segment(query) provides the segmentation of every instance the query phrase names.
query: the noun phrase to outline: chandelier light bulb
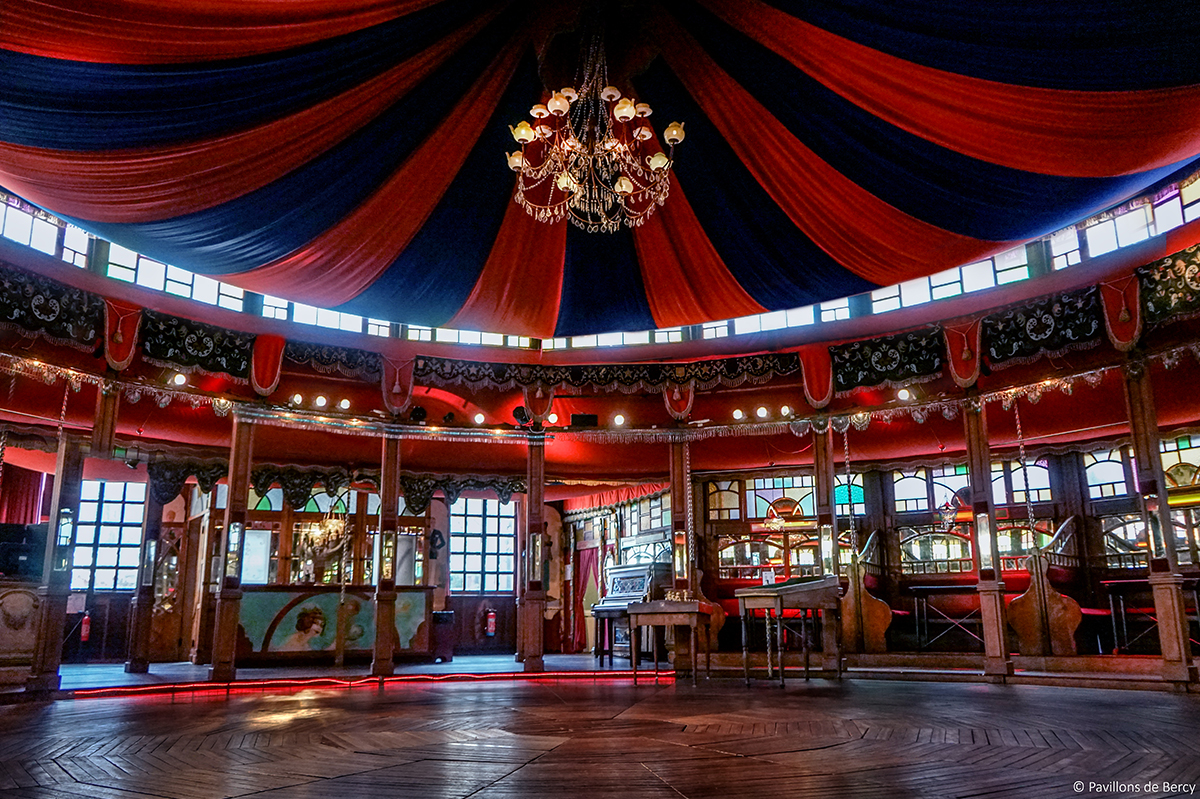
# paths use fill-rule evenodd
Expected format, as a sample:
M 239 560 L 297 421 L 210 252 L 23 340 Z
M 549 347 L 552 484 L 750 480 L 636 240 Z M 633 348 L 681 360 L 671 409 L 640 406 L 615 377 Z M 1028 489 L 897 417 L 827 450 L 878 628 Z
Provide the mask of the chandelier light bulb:
M 670 165 L 670 159 L 663 152 L 659 152 L 646 158 L 646 162 L 652 171 L 660 171 L 666 168 Z M 510 166 L 511 164 L 511 156 L 510 158 Z
M 516 172 L 520 172 L 524 165 L 524 159 L 523 154 L 519 151 L 515 151 L 508 154 L 507 158 L 509 168 Z
M 539 103 L 532 106 L 530 113 L 535 119 L 541 119 L 550 115 L 550 112 L 547 105 Z
M 573 87 L 564 87 L 558 92 L 569 101 L 567 102 L 573 103 L 578 98 L 578 94 Z
M 619 121 L 624 122 L 630 121 L 636 115 L 636 107 L 632 100 L 628 98 L 623 98 L 618 101 L 614 107 L 613 112 L 614 117 Z
M 553 95 L 546 105 L 551 114 L 558 116 L 562 116 L 566 114 L 570 106 L 570 101 L 560 92 Z
M 616 101 L 621 98 L 621 93 L 615 86 L 605 86 L 600 94 L 601 99 L 606 102 Z
M 664 130 L 664 140 L 671 146 L 682 142 L 685 138 L 684 125 L 682 122 L 673 122 Z
M 529 123 L 525 121 L 521 121 L 518 125 L 514 127 L 510 125 L 510 130 L 514 139 L 521 144 L 527 144 L 533 141 L 537 137 Z
M 647 117 L 652 114 L 652 110 L 648 103 L 636 103 L 635 107 L 636 115 L 640 117 Z
M 622 176 L 614 183 L 614 190 L 617 194 L 624 195 L 628 195 L 634 192 L 634 186 L 631 180 L 627 176 Z

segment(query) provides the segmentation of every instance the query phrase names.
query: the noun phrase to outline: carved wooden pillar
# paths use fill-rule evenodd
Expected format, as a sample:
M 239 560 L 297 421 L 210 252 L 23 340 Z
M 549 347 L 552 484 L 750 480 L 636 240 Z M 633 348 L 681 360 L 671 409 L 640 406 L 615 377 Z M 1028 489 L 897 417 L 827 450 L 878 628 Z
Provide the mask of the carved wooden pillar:
M 61 664 L 67 601 L 69 593 L 75 536 L 74 527 L 78 516 L 83 474 L 83 458 L 81 442 L 77 439 L 64 436 L 59 440 L 50 516 L 50 528 L 47 535 L 42 584 L 38 587 L 39 619 L 37 638 L 32 658 L 30 674 L 26 682 L 26 691 L 41 692 L 58 690 L 61 680 L 59 672 Z
M 395 628 L 395 571 L 398 501 L 401 488 L 400 477 L 400 438 L 385 436 L 382 443 L 380 493 L 380 521 L 377 534 L 378 549 L 375 555 L 378 575 L 374 596 L 375 618 L 375 639 L 373 647 L 372 676 L 381 677 L 394 674 L 394 651 L 397 634 Z
M 120 393 L 114 385 L 106 382 L 100 386 L 97 392 L 97 401 L 91 441 L 91 456 L 101 458 L 111 458 L 113 454 Z
M 984 673 L 1000 680 L 1013 673 L 1013 664 L 1009 655 L 1006 609 L 998 543 L 995 533 L 995 511 L 992 499 L 991 482 L 991 462 L 986 421 L 986 408 L 977 396 L 971 395 L 964 404 L 964 425 L 969 477 L 969 483 L 974 525 L 976 557 L 979 565 L 977 589 L 980 597 L 982 630 L 985 650 Z
M 1136 477 L 1150 549 L 1149 578 L 1155 606 L 1163 665 L 1163 679 L 1174 682 L 1197 682 L 1197 669 L 1191 655 L 1187 619 L 1182 592 L 1182 578 L 1179 573 L 1174 533 L 1159 445 L 1159 432 L 1150 373 L 1145 361 L 1131 359 L 1124 369 L 1124 389 L 1130 424 L 1133 453 L 1137 469 Z
M 254 432 L 254 424 L 235 415 L 233 424 L 226 507 L 219 551 L 222 557 L 222 566 L 217 597 L 212 659 L 208 680 L 216 682 L 232 682 L 236 677 L 235 655 L 242 593 L 240 584 L 245 525 L 247 514 Z
M 525 672 L 544 672 L 544 621 L 547 596 L 544 580 L 544 568 L 546 543 L 544 503 L 545 471 L 545 436 L 539 431 L 531 431 L 528 436 L 527 473 L 527 489 L 525 507 L 525 588 L 518 605 L 518 658 L 522 660 Z
M 164 503 L 160 499 L 155 483 L 152 479 L 148 485 L 142 531 L 141 549 L 137 588 L 131 603 L 131 620 L 128 652 L 129 658 L 125 664 L 125 672 L 130 673 L 147 673 L 149 668 L 150 644 L 153 610 L 155 599 L 155 582 L 158 551 Z
M 364 568 L 367 555 L 368 536 L 367 529 L 370 522 L 367 512 L 367 507 L 369 494 L 364 491 L 356 491 L 356 507 L 354 519 L 354 528 L 352 548 L 352 584 L 357 585 L 364 585 L 369 576 L 365 574 Z

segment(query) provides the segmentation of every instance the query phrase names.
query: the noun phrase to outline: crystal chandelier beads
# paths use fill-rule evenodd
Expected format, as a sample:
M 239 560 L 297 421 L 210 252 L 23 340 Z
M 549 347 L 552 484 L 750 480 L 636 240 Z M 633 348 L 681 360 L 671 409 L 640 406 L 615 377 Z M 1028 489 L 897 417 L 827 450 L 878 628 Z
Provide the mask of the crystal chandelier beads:
M 624 226 L 634 227 L 640 225 L 668 198 L 674 146 L 684 140 L 683 124 L 675 121 L 663 131 L 667 152 L 658 147 L 648 118 L 652 112 L 650 105 L 625 96 L 618 89 L 607 84 L 607 69 L 602 35 L 595 34 L 580 70 L 578 88 L 565 87 L 531 108 L 531 121 L 523 120 L 509 130 L 522 149 L 507 154 L 508 167 L 518 174 L 515 201 L 537 220 L 553 224 L 565 218 L 588 232 L 613 232 Z

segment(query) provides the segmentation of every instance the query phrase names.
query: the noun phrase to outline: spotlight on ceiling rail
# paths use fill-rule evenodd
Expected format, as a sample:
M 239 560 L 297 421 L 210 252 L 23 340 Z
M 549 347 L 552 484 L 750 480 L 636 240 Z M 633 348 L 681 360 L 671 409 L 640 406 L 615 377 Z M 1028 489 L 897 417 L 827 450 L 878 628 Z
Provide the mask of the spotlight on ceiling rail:
M 444 425 L 450 425 L 454 423 L 455 419 L 455 415 L 452 411 L 447 413 L 443 416 L 442 421 Z
M 416 424 L 423 424 L 427 418 L 427 410 L 422 406 L 413 406 L 409 413 L 409 421 Z
M 171 379 L 172 383 L 177 386 L 182 386 L 187 384 L 188 379 L 186 375 L 182 373 L 176 373 Z
M 523 426 L 529 425 L 532 421 L 532 418 L 527 409 L 522 405 L 517 405 L 513 411 L 513 416 L 518 425 Z
M 485 420 L 485 415 L 481 412 L 479 412 L 474 415 L 473 419 L 476 424 L 483 424 Z
M 348 410 L 350 407 L 350 400 L 344 398 L 339 401 L 338 406 L 341 410 Z
M 741 408 L 735 408 L 732 413 L 733 419 L 739 421 L 743 419 L 745 415 Z

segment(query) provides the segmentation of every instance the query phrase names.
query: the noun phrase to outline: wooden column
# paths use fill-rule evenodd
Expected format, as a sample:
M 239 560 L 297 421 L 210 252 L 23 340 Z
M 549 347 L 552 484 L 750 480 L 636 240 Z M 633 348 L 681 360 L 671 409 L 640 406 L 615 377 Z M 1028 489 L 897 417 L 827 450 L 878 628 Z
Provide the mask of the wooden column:
M 675 589 L 686 591 L 689 597 L 696 595 L 698 587 L 695 583 L 696 552 L 692 532 L 688 524 L 690 470 L 688 460 L 688 445 L 684 442 L 672 442 L 670 452 L 669 488 L 671 503 L 673 537 L 675 542 L 683 541 L 682 553 L 677 557 L 682 561 L 681 568 L 676 568 L 675 581 Z
M 164 502 L 160 499 L 155 483 L 152 479 L 147 486 L 137 587 L 131 603 L 131 619 L 129 636 L 128 657 L 125 667 L 126 673 L 147 673 L 149 669 L 151 630 L 155 596 L 155 582 L 158 544 L 160 537 Z
M 985 405 L 974 395 L 970 395 L 964 403 L 963 411 L 976 556 L 978 567 L 978 589 L 985 652 L 984 673 L 1001 682 L 1013 672 L 1013 664 L 1009 655 L 1006 610 L 998 544 L 995 534 L 995 513 L 991 488 L 991 461 L 987 430 Z
M 1137 471 L 1135 475 L 1142 504 L 1142 512 L 1150 547 L 1149 578 L 1155 607 L 1162 658 L 1162 675 L 1164 680 L 1181 683 L 1197 681 L 1197 669 L 1191 655 L 1187 618 L 1182 591 L 1182 578 L 1179 572 L 1174 532 L 1159 445 L 1159 432 L 1150 373 L 1144 360 L 1130 359 L 1124 370 L 1124 386 L 1133 450 Z
M 59 672 L 61 664 L 67 601 L 69 593 L 75 536 L 74 527 L 78 516 L 83 474 L 83 457 L 81 443 L 78 439 L 63 436 L 59 442 L 50 514 L 50 528 L 47 535 L 42 583 L 38 589 L 38 630 L 26 690 L 32 692 L 44 692 L 58 690 L 61 680 Z
M 395 625 L 395 569 L 398 502 L 401 488 L 400 475 L 400 438 L 385 436 L 382 443 L 380 493 L 380 520 L 377 535 L 378 547 L 376 568 L 379 575 L 374 594 L 375 620 L 375 639 L 373 647 L 372 676 L 383 677 L 394 674 L 394 652 L 397 635 Z
M 97 400 L 91 442 L 91 456 L 101 458 L 111 458 L 113 454 L 120 393 L 113 384 L 105 382 L 97 389 Z
M 223 559 L 216 605 L 216 614 L 213 644 L 212 665 L 209 671 L 209 681 L 230 682 L 236 678 L 235 654 L 242 593 L 240 585 L 242 554 L 247 513 L 254 431 L 254 424 L 235 415 L 233 425 L 228 482 L 227 503 L 219 550 Z
M 368 535 L 367 530 L 369 523 L 367 508 L 369 493 L 364 491 L 356 491 L 356 507 L 354 519 L 354 530 L 352 548 L 352 584 L 357 585 L 364 585 L 369 577 L 365 572 L 364 566 L 367 554 Z
M 839 547 L 834 496 L 836 484 L 834 465 L 832 425 L 828 425 L 823 433 L 813 429 L 813 456 L 814 460 L 815 506 L 819 527 L 822 574 L 839 574 Z
M 547 597 L 544 574 L 546 540 L 544 510 L 545 464 L 545 435 L 539 430 L 528 433 L 527 476 L 527 489 L 525 505 L 525 549 L 524 590 L 518 601 L 518 657 L 524 665 L 524 672 L 544 672 L 544 620 Z

